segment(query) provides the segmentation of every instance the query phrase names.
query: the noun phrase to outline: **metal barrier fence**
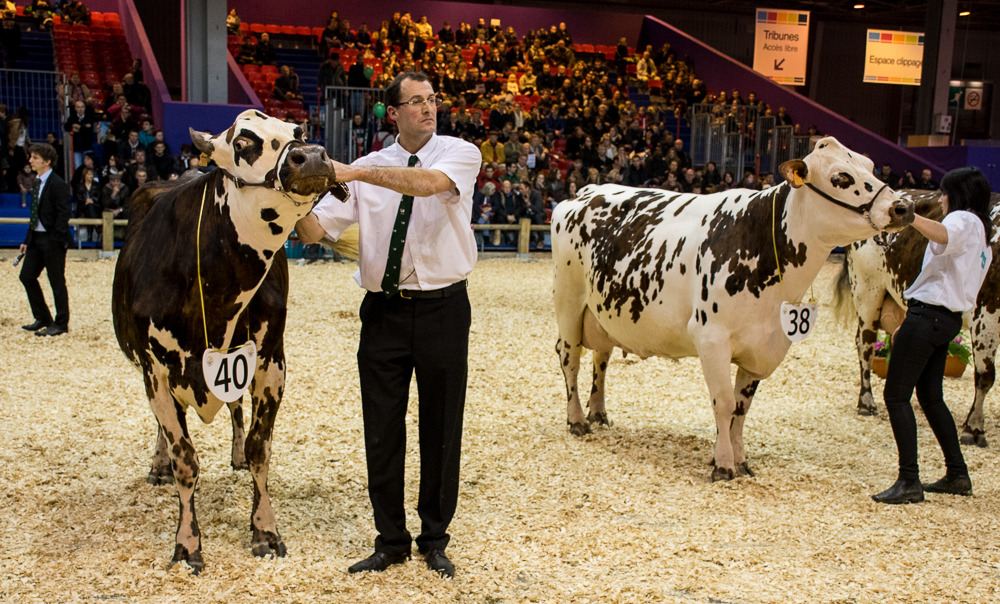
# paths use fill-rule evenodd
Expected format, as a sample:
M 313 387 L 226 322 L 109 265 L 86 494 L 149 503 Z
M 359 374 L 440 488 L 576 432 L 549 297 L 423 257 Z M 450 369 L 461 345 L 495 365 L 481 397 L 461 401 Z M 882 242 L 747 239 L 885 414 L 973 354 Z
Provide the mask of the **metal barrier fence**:
M 0 69 L 0 103 L 7 104 L 9 116 L 14 116 L 19 107 L 25 107 L 28 111 L 28 137 L 34 142 L 44 142 L 47 132 L 55 132 L 57 138 L 61 138 L 63 120 L 66 114 L 65 100 L 61 94 L 65 81 L 65 75 L 59 72 Z
M 342 163 L 348 164 L 369 153 L 378 133 L 382 128 L 389 127 L 386 119 L 375 117 L 374 108 L 376 103 L 385 103 L 385 89 L 341 87 L 326 87 L 323 108 L 324 141 L 328 153 L 332 158 Z M 356 122 L 353 118 L 355 113 L 360 114 L 360 122 Z
M 780 179 L 777 170 L 781 163 L 794 158 L 801 158 L 808 154 L 810 137 L 806 135 L 795 135 L 792 126 L 779 125 L 775 117 L 760 115 L 758 107 L 751 105 L 730 105 L 698 104 L 691 107 L 690 118 L 692 126 L 691 156 L 693 165 L 704 165 L 710 161 L 714 162 L 721 173 L 730 172 L 738 182 L 747 170 L 753 171 L 758 176 L 762 173 L 774 173 L 776 178 Z

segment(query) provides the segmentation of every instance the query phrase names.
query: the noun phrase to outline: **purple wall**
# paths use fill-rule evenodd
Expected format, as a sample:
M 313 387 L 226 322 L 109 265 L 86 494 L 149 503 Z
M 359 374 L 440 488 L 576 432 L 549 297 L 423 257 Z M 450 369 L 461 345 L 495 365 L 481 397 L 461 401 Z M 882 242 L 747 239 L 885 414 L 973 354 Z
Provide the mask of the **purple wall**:
M 322 2 L 297 3 L 292 11 L 286 4 L 272 0 L 228 0 L 228 8 L 235 8 L 242 22 L 315 27 L 324 27 L 332 10 L 337 9 L 341 18 L 346 18 L 355 30 L 362 22 L 367 23 L 369 31 L 380 29 L 382 20 L 391 20 L 393 12 L 409 12 L 416 21 L 425 14 L 435 31 L 441 28 L 444 21 L 449 21 L 453 30 L 457 30 L 460 22 L 477 23 L 479 18 L 491 19 L 500 18 L 502 27 L 513 26 L 520 37 L 529 29 L 537 29 L 565 22 L 576 43 L 602 44 L 613 45 L 624 35 L 632 46 L 642 23 L 642 16 L 590 11 L 583 9 L 574 11 L 503 6 L 488 4 L 481 5 L 427 0 L 380 0 L 336 5 Z
M 985 147 L 947 146 L 945 147 L 933 147 L 911 148 L 910 151 L 919 156 L 924 158 L 927 162 L 935 164 L 946 170 L 969 166 L 977 166 L 984 174 L 994 192 L 1000 192 L 1000 148 L 992 147 Z
M 773 107 L 784 106 L 790 115 L 805 128 L 815 123 L 820 133 L 831 135 L 850 148 L 870 156 L 877 165 L 881 162 L 890 163 L 898 174 L 908 169 L 917 174 L 926 167 L 931 169 L 937 179 L 945 171 L 912 152 L 852 122 L 788 88 L 776 83 L 738 62 L 656 18 L 646 16 L 643 22 L 638 45 L 652 44 L 656 50 L 668 42 L 679 57 L 690 56 L 695 72 L 705 83 L 706 87 L 716 91 L 738 89 L 744 94 L 752 91 Z

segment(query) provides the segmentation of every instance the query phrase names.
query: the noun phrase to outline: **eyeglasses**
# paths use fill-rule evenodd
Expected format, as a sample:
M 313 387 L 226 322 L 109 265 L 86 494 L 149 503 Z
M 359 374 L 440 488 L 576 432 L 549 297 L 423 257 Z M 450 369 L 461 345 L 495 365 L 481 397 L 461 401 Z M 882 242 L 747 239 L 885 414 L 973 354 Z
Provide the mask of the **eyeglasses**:
M 442 105 L 443 100 L 440 97 L 432 96 L 425 100 L 417 100 L 398 103 L 398 106 L 413 106 L 419 108 L 426 104 L 438 108 Z

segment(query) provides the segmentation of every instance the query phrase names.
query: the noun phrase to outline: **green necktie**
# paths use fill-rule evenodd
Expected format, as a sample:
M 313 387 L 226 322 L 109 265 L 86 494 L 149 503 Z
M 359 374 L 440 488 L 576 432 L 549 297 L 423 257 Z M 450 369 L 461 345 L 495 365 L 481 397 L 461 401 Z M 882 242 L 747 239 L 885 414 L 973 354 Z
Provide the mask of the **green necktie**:
M 380 287 L 387 297 L 391 297 L 398 292 L 401 261 L 403 253 L 410 216 L 412 212 L 413 197 L 405 194 L 401 200 L 390 241 L 390 245 L 385 272 Z M 407 167 L 412 167 L 417 163 L 418 159 L 417 155 L 411 155 Z
M 32 193 L 32 201 L 30 211 L 30 215 L 29 230 L 35 230 L 39 221 L 39 211 L 41 179 L 37 177 L 33 180 Z

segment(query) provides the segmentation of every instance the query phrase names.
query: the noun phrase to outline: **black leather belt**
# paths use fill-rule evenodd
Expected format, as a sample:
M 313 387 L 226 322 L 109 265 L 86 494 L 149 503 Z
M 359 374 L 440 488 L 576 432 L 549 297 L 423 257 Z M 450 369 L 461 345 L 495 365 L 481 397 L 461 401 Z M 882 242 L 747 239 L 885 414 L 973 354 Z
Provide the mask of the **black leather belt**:
M 918 300 L 913 299 L 908 301 L 908 307 L 920 307 L 950 315 L 956 317 L 961 317 L 963 313 L 959 311 L 953 311 L 944 306 L 931 304 Z
M 467 288 L 467 280 L 462 280 L 444 288 L 433 290 L 423 290 L 403 289 L 399 290 L 400 297 L 404 299 L 436 299 L 448 297 L 455 293 Z

